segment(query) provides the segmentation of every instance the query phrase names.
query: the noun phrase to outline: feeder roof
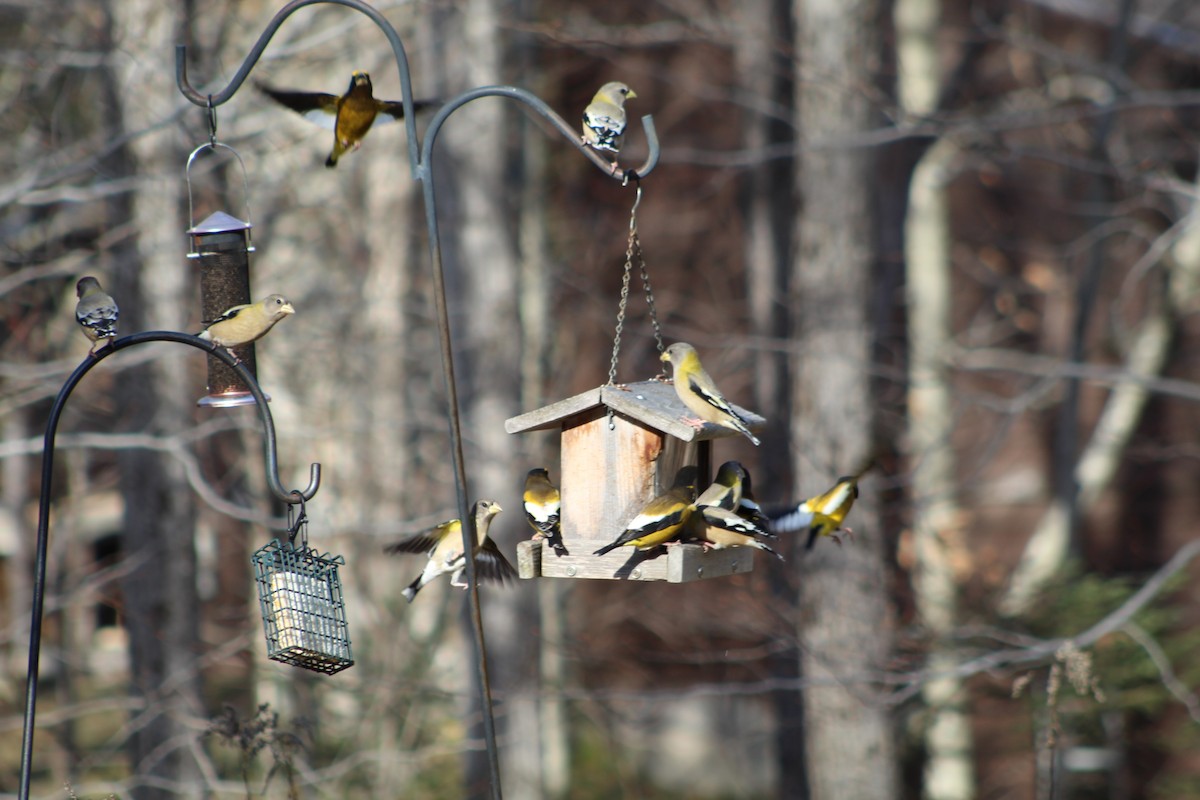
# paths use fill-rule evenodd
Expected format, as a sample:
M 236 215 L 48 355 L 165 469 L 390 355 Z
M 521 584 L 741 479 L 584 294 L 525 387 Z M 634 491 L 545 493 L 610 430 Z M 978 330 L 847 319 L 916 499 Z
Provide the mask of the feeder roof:
M 566 419 L 597 409 L 609 408 L 642 424 L 685 441 L 700 441 L 739 435 L 736 431 L 706 422 L 700 431 L 684 422 L 682 418 L 695 416 L 681 403 L 672 384 L 658 379 L 618 385 L 605 385 L 509 419 L 505 423 L 505 430 L 511 434 L 529 431 L 559 428 Z M 735 405 L 734 408 L 752 430 L 760 430 L 766 421 L 763 417 Z
M 222 211 L 215 211 L 201 222 L 188 231 L 187 234 L 198 235 L 232 232 L 246 230 L 253 227 L 251 223 L 243 221 Z

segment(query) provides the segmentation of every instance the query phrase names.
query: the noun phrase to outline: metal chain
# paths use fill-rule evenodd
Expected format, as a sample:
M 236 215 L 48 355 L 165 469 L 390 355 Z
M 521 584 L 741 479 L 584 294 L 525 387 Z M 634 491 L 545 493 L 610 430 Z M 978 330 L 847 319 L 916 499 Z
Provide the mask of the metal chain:
M 608 377 L 608 385 L 615 385 L 619 358 L 619 353 L 628 301 L 630 283 L 635 252 L 639 262 L 644 284 L 646 280 L 646 268 L 637 234 L 637 211 L 642 195 L 641 183 L 635 178 L 637 182 L 635 200 L 631 210 L 628 241 L 621 288 L 618 312 Z M 612 407 L 608 405 L 606 414 L 609 430 L 615 430 Z M 656 334 L 657 339 L 657 321 L 655 320 Z
M 634 230 L 631 237 L 631 242 L 636 253 L 640 268 L 640 273 L 644 288 L 645 297 L 649 312 L 650 319 L 658 353 L 661 357 L 665 350 L 660 324 L 658 319 L 647 266 L 642 251 L 639 238 Z

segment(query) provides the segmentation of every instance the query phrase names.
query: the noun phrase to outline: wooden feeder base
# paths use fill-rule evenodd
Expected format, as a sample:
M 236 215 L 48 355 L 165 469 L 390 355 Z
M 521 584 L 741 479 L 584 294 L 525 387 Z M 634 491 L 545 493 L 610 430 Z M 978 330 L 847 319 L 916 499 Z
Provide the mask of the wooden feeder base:
M 631 548 L 619 548 L 603 556 L 592 556 L 592 551 L 603 543 L 595 543 L 583 553 L 558 556 L 541 541 L 525 540 L 517 544 L 518 573 L 523 580 L 542 577 L 656 581 L 679 583 L 752 572 L 754 549 L 742 547 L 706 551 L 698 544 L 678 544 L 667 547 L 665 555 L 659 550 L 643 553 Z

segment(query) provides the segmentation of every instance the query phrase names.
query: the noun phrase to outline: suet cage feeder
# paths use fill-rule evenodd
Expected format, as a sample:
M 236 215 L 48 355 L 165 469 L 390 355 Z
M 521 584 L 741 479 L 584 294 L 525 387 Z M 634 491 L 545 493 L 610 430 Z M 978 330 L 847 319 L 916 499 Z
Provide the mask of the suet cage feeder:
M 338 566 L 345 564 L 343 557 L 319 554 L 316 550 L 275 539 L 252 555 L 269 659 L 331 675 L 354 665 Z
M 188 259 L 196 261 L 200 268 L 202 320 L 214 320 L 231 307 L 250 303 L 249 254 L 255 250 L 251 236 L 252 225 L 247 206 L 245 221 L 223 211 L 216 211 L 187 231 L 189 246 Z M 199 406 L 220 408 L 254 404 L 255 398 L 229 365 L 210 355 L 207 360 L 208 376 L 207 387 L 208 393 L 197 401 Z M 231 349 L 252 374 L 257 377 L 254 344 L 250 343 Z M 186 168 L 190 209 L 192 204 L 190 168 L 197 155 L 204 149 L 222 147 L 230 150 L 241 164 L 240 156 L 229 147 L 218 142 L 199 146 L 189 157 Z M 243 178 L 246 183 L 245 168 L 243 163 Z
M 561 457 L 558 483 L 561 499 L 560 525 L 566 554 L 560 555 L 542 541 L 527 540 L 518 544 L 518 570 L 521 578 L 550 577 L 685 582 L 753 571 L 753 547 L 705 551 L 700 545 L 683 544 L 642 552 L 624 546 L 599 557 L 592 552 L 615 540 L 647 502 L 668 489 L 680 467 L 697 466 L 701 490 L 712 474 L 712 440 L 740 434 L 710 423 L 698 430 L 682 421 L 690 414 L 668 382 L 652 380 L 620 385 L 609 384 L 506 420 L 505 429 L 511 434 L 542 430 L 560 430 Z M 734 406 L 754 430 L 766 422 L 761 416 Z

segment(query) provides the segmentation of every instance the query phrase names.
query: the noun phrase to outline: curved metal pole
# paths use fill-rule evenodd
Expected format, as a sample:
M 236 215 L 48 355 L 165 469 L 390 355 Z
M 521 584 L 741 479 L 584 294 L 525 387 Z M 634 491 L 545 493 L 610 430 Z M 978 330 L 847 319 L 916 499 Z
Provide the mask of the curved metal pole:
M 119 338 L 86 358 L 74 371 L 60 390 L 50 410 L 44 441 L 31 618 L 30 638 L 19 792 L 19 800 L 29 800 L 42 625 L 43 618 L 54 449 L 58 423 L 72 391 L 87 373 L 101 361 L 119 350 L 149 342 L 167 341 L 189 345 L 219 358 L 234 368 L 255 397 L 265 430 L 264 445 L 268 485 L 277 499 L 290 504 L 312 499 L 320 484 L 320 465 L 314 462 L 310 468 L 310 481 L 306 490 L 285 490 L 279 480 L 274 425 L 264 394 L 251 373 L 224 348 L 191 334 L 167 331 L 150 331 Z
M 433 274 L 434 301 L 437 312 L 442 365 L 446 383 L 452 458 L 455 474 L 458 509 L 462 522 L 463 552 L 472 553 L 476 539 L 475 521 L 471 515 L 450 332 L 450 326 L 432 172 L 432 154 L 439 132 L 451 114 L 468 103 L 484 97 L 504 97 L 517 100 L 548 121 L 600 169 L 618 180 L 638 179 L 653 170 L 659 158 L 659 147 L 652 117 L 647 115 L 642 118 L 649 146 L 648 160 L 638 169 L 616 173 L 611 163 L 583 144 L 582 137 L 543 101 L 528 91 L 510 86 L 486 86 L 465 92 L 450 100 L 438 110 L 426 131 L 416 176 L 422 183 Z M 495 746 L 495 724 L 492 710 L 490 679 L 487 665 L 476 566 L 472 557 L 464 562 L 470 598 L 470 612 L 477 647 L 476 662 L 483 701 L 482 718 L 488 749 L 493 798 L 502 799 L 498 758 Z
M 505 97 L 521 102 L 538 115 L 550 122 L 555 128 L 602 171 L 621 181 L 637 180 L 648 176 L 657 165 L 660 155 L 660 147 L 652 115 L 643 115 L 641 119 L 647 140 L 648 152 L 646 161 L 638 168 L 614 173 L 612 164 L 592 148 L 584 144 L 579 130 L 569 124 L 543 101 L 529 91 L 511 86 L 497 85 L 481 87 L 465 92 L 449 100 L 437 111 L 425 133 L 421 156 L 419 180 L 424 180 L 431 170 L 432 151 L 441 128 L 450 114 L 470 102 L 485 97 Z
M 403 44 L 394 27 L 378 10 L 361 0 L 292 0 L 273 17 L 228 85 L 218 92 L 210 94 L 199 92 L 191 86 L 187 76 L 187 45 L 176 45 L 176 79 L 179 90 L 189 101 L 198 106 L 214 108 L 230 100 L 244 82 L 262 55 L 272 37 L 291 14 L 306 6 L 320 4 L 335 4 L 349 7 L 366 15 L 381 29 L 391 46 L 396 59 L 401 87 L 411 171 L 416 174 L 418 166 L 419 141 L 416 132 L 411 83 L 408 62 Z

